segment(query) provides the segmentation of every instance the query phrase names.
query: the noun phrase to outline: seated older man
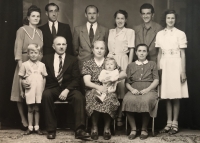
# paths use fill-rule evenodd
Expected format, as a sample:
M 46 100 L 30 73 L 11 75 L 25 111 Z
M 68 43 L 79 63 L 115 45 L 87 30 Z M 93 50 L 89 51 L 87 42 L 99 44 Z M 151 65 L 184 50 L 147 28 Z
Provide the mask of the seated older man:
M 78 64 L 78 60 L 74 57 L 65 53 L 67 46 L 67 42 L 65 38 L 60 36 L 54 39 L 53 44 L 53 48 L 56 52 L 54 54 L 46 55 L 43 57 L 42 61 L 45 65 L 47 70 L 48 75 L 46 78 L 46 84 L 42 99 L 42 105 L 44 112 L 45 123 L 46 129 L 48 133 L 47 138 L 50 139 L 54 139 L 56 135 L 56 131 L 57 123 L 56 116 L 54 110 L 55 108 L 54 101 L 58 100 L 67 101 L 72 105 L 74 110 L 75 124 L 75 137 L 76 139 L 80 139 L 90 137 L 90 135 L 84 131 L 85 125 L 85 99 L 83 95 L 82 95 L 80 91 L 78 91 L 80 79 L 80 73 Z

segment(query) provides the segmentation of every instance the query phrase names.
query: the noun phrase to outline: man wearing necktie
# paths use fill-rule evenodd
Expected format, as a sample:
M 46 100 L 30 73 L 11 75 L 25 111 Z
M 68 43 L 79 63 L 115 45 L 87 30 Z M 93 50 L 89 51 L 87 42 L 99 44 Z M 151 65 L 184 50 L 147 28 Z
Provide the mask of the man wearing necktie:
M 54 39 L 53 44 L 53 49 L 55 50 L 54 54 L 45 55 L 42 60 L 46 67 L 48 75 L 46 78 L 46 84 L 45 89 L 42 96 L 42 105 L 46 129 L 48 133 L 47 136 L 48 139 L 54 139 L 56 135 L 57 122 L 55 112 L 54 110 L 55 108 L 54 102 L 57 100 L 65 101 L 69 101 L 67 102 L 72 105 L 74 113 L 75 125 L 75 138 L 79 138 L 80 139 L 90 137 L 90 135 L 84 131 L 85 127 L 85 98 L 79 90 L 80 77 L 80 73 L 78 63 L 78 59 L 66 53 L 65 52 L 67 48 L 67 42 L 65 38 L 60 36 L 59 36 Z
M 85 16 L 87 19 L 87 23 L 81 26 L 75 27 L 73 37 L 73 43 L 74 55 L 78 57 L 79 61 L 80 71 L 82 68 L 83 62 L 89 60 L 92 56 L 92 50 L 93 42 L 97 40 L 104 41 L 106 44 L 107 46 L 108 34 L 108 29 L 100 25 L 97 21 L 97 19 L 99 15 L 99 11 L 97 7 L 93 5 L 88 5 L 85 9 Z
M 43 43 L 44 41 L 43 50 L 43 55 L 51 54 L 54 53 L 54 49 L 52 48 L 53 40 L 56 36 L 60 36 L 64 37 L 67 41 L 68 47 L 66 51 L 69 54 L 73 55 L 72 38 L 71 29 L 70 31 L 70 26 L 67 24 L 62 23 L 57 21 L 58 16 L 59 12 L 59 6 L 54 3 L 50 3 L 45 6 L 45 8 L 46 14 L 48 18 L 48 22 L 39 28 L 40 28 L 43 34 Z

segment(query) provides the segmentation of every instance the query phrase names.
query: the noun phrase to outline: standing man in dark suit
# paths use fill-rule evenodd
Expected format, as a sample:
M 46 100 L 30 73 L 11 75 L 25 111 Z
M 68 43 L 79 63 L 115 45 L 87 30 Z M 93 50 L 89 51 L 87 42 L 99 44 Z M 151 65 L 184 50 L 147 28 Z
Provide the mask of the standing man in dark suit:
M 59 6 L 54 3 L 50 3 L 45 6 L 45 8 L 46 14 L 48 18 L 48 22 L 44 25 L 38 28 L 42 29 L 41 30 L 43 34 L 43 43 L 44 41 L 43 50 L 43 55 L 51 54 L 55 52 L 53 48 L 52 49 L 53 40 L 56 36 L 60 36 L 64 37 L 67 41 L 67 48 L 66 52 L 69 54 L 73 55 L 72 38 L 71 29 L 70 31 L 70 26 L 67 24 L 62 23 L 57 21 L 58 16 L 59 12 Z
M 98 23 L 97 24 L 97 19 L 99 15 L 99 11 L 97 7 L 93 5 L 88 5 L 85 9 L 85 16 L 87 19 L 87 23 L 81 26 L 75 27 L 73 37 L 73 41 L 74 55 L 78 57 L 80 65 L 79 65 L 81 70 L 83 62 L 89 60 L 92 56 L 92 50 L 93 42 L 97 40 L 101 40 L 105 42 L 107 46 L 108 34 L 108 29 L 102 26 Z
M 140 7 L 140 11 L 141 17 L 143 21 L 143 23 L 133 28 L 135 31 L 135 45 L 142 44 L 142 43 L 147 45 L 149 49 L 149 55 L 148 55 L 151 61 L 157 62 L 158 48 L 155 48 L 155 41 L 156 35 L 159 31 L 163 29 L 158 23 L 152 21 L 152 20 L 154 16 L 154 8 L 151 4 L 147 3 L 145 3 Z M 136 56 L 134 56 L 134 61 L 136 58 Z
M 48 133 L 47 138 L 50 139 L 54 139 L 56 135 L 56 131 L 57 123 L 56 116 L 54 111 L 55 109 L 55 105 L 54 103 L 56 100 L 67 101 L 72 105 L 74 110 L 75 126 L 75 138 L 80 139 L 90 137 L 90 135 L 84 131 L 85 127 L 85 98 L 80 91 L 78 91 L 79 87 L 80 77 L 80 73 L 77 58 L 74 57 L 66 53 L 65 53 L 67 46 L 66 38 L 59 36 L 54 39 L 53 44 L 53 49 L 55 50 L 54 54 L 45 55 L 42 60 L 46 67 L 48 75 L 46 78 L 46 84 L 45 89 L 42 96 L 42 105 L 44 113 L 44 117 L 46 129 Z

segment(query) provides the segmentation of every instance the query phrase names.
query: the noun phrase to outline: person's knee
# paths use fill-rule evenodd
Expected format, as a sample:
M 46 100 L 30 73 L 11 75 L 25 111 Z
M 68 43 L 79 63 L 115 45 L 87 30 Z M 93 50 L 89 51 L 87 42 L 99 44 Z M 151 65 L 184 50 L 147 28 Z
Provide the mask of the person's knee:
M 40 108 L 39 110 L 39 105 L 35 105 L 34 107 L 34 111 L 37 112 L 39 112 Z
M 42 100 L 49 99 L 51 96 L 51 91 L 47 89 L 46 91 L 45 89 L 42 95 Z
M 85 101 L 85 98 L 80 91 L 77 90 L 75 91 L 74 92 L 73 98 L 76 100 Z
M 33 113 L 34 111 L 33 107 L 30 105 L 28 107 L 28 113 Z

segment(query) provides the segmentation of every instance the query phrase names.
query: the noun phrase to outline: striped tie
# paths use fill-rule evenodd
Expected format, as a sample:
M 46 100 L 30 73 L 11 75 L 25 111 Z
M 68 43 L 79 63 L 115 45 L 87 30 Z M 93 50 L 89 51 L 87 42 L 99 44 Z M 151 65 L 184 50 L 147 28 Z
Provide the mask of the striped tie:
M 59 63 L 59 70 L 57 78 L 59 85 L 61 86 L 63 78 L 62 67 L 62 56 L 60 54 L 59 58 L 60 62 Z

